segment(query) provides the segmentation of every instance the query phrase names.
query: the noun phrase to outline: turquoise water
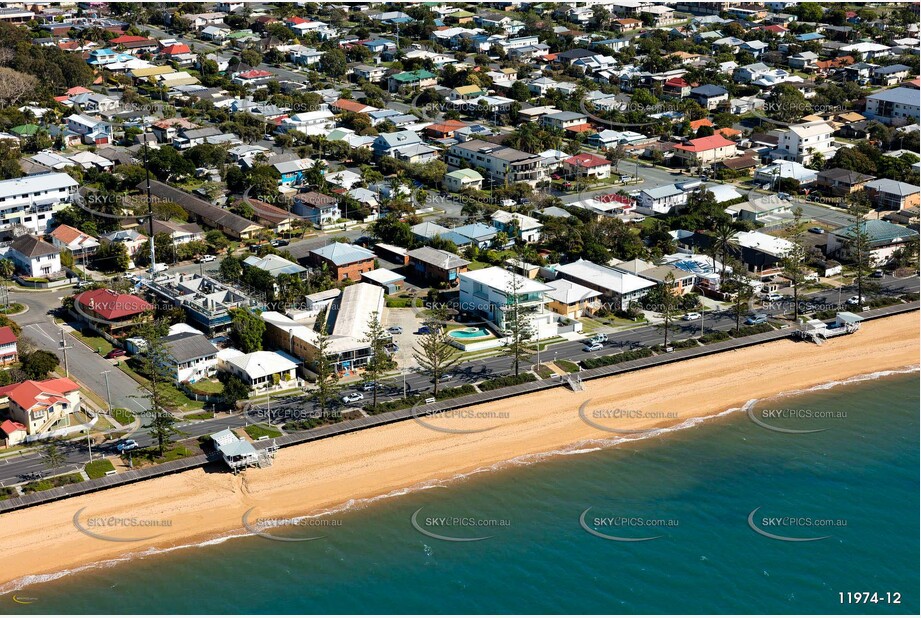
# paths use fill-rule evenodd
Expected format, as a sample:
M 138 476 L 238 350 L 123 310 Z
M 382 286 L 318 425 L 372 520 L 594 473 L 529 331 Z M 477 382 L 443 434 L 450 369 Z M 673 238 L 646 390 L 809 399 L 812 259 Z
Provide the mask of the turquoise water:
M 449 332 L 449 336 L 459 339 L 466 339 L 486 337 L 492 334 L 484 328 L 471 328 L 469 329 L 456 329 Z
M 322 531 L 326 539 L 292 544 L 253 537 L 141 558 L 26 587 L 18 596 L 34 599 L 32 605 L 16 605 L 8 594 L 0 599 L 0 610 L 9 613 L 513 613 L 919 613 L 919 393 L 917 373 L 820 390 L 761 404 L 754 410 L 808 410 L 834 416 L 815 421 L 756 415 L 759 420 L 786 429 L 825 429 L 819 433 L 791 434 L 766 430 L 739 412 L 640 442 L 496 470 L 334 514 L 342 525 Z M 839 592 L 900 592 L 901 604 L 840 605 Z M 810 517 L 835 522 L 835 527 L 771 526 L 764 516 Z M 777 542 L 750 529 L 748 515 L 760 506 L 755 525 L 782 537 L 830 537 L 812 542 Z M 595 517 L 629 516 L 657 521 L 650 527 L 596 525 Z M 661 537 L 645 542 L 615 542 L 588 533 L 579 523 L 580 514 L 590 507 L 588 527 L 613 537 Z M 490 526 L 438 526 L 430 517 L 462 517 L 490 520 Z M 417 521 L 424 530 L 458 538 L 491 536 L 477 542 L 451 542 L 427 537 L 414 528 L 410 518 L 421 508 Z M 299 529 L 278 529 L 277 535 L 305 534 Z

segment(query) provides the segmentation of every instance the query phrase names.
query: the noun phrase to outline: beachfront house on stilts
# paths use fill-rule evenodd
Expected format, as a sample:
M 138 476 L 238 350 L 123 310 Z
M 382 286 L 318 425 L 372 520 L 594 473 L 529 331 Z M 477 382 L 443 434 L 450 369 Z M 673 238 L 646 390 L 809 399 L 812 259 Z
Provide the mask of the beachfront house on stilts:
M 235 473 L 250 466 L 267 467 L 271 465 L 278 447 L 274 439 L 264 447 L 258 448 L 252 443 L 239 437 L 228 428 L 210 436 L 215 448 L 215 451 L 231 469 Z

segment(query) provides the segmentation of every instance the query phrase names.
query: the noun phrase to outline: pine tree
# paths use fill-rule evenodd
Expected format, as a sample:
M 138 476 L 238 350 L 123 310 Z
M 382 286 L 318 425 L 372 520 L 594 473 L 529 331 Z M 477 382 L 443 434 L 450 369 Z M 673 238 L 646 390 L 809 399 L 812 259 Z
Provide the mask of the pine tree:
M 799 321 L 799 292 L 807 273 L 806 258 L 807 254 L 804 242 L 804 223 L 802 219 L 803 212 L 801 207 L 796 207 L 793 212 L 794 217 L 793 224 L 793 234 L 790 240 L 793 246 L 782 256 L 781 264 L 784 276 L 790 280 L 793 289 L 794 309 L 794 320 Z
M 437 305 L 431 308 L 432 316 L 427 322 L 430 331 L 420 337 L 417 344 L 414 348 L 413 355 L 423 372 L 431 376 L 434 384 L 433 395 L 437 396 L 440 380 L 446 373 L 460 361 L 460 357 L 457 353 L 457 349 L 451 345 L 445 326 L 447 319 L 447 307 L 443 305 Z
M 320 408 L 321 413 L 324 417 L 328 403 L 333 397 L 339 380 L 339 376 L 328 350 L 329 342 L 329 335 L 325 320 L 323 320 L 318 334 L 316 347 L 317 353 L 315 362 L 316 382 L 315 398 Z
M 173 437 L 182 433 L 174 427 L 178 420 L 168 409 L 179 404 L 175 399 L 175 392 L 171 387 L 172 378 L 168 369 L 171 363 L 168 351 L 162 341 L 168 328 L 165 322 L 146 322 L 137 329 L 136 335 L 144 341 L 145 349 L 140 361 L 140 371 L 146 379 L 140 389 L 146 393 L 142 397 L 148 401 L 149 413 L 151 417 L 150 430 L 157 442 L 158 455 L 162 457 L 167 447 L 173 443 Z
M 371 354 L 365 369 L 365 375 L 373 382 L 372 409 L 376 411 L 377 406 L 379 378 L 390 365 L 385 346 L 390 338 L 380 322 L 378 312 L 373 312 L 367 326 L 364 342 L 369 344 Z
M 504 346 L 504 354 L 512 359 L 513 372 L 516 377 L 520 374 L 520 364 L 528 360 L 534 351 L 529 345 L 530 340 L 534 335 L 533 329 L 530 319 L 521 303 L 521 290 L 523 286 L 521 278 L 516 273 L 510 273 L 508 285 L 506 289 L 506 298 L 504 327 L 507 334 Z

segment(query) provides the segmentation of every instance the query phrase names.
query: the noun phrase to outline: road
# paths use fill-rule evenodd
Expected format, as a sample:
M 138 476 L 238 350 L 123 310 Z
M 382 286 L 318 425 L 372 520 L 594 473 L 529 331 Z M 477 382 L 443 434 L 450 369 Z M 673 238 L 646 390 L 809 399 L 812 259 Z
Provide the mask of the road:
M 145 401 L 141 400 L 142 393 L 134 380 L 114 366 L 114 361 L 106 360 L 54 323 L 49 311 L 61 307 L 61 299 L 73 292 L 72 287 L 54 291 L 10 291 L 10 301 L 25 304 L 29 308 L 26 313 L 12 318 L 23 328 L 23 335 L 34 341 L 37 347 L 55 352 L 63 360 L 64 354 L 61 349 L 62 331 L 66 345 L 67 368 L 70 374 L 102 399 L 106 398 L 106 380 L 104 372 L 108 371 L 108 381 L 112 407 L 126 408 L 134 412 L 146 410 Z

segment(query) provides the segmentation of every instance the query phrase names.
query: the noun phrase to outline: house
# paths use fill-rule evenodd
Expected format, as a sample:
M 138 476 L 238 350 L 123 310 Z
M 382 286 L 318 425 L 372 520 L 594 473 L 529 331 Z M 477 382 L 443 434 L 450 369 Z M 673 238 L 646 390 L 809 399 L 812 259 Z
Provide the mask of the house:
M 443 185 L 446 190 L 453 192 L 459 192 L 467 189 L 482 190 L 483 176 L 474 170 L 468 169 L 461 169 L 446 173 L 443 179 Z
M 675 145 L 674 159 L 682 163 L 684 167 L 704 167 L 736 156 L 737 150 L 735 142 L 727 139 L 720 134 L 688 140 L 687 143 Z
M 817 63 L 820 60 L 818 54 L 810 51 L 803 51 L 789 56 L 787 62 L 791 69 L 805 71 L 815 70 L 818 68 Z
M 110 143 L 112 138 L 112 125 L 106 121 L 81 114 L 73 114 L 65 118 L 68 129 L 82 136 L 83 143 L 88 144 L 102 145 Z
M 339 98 L 328 106 L 329 108 L 336 113 L 343 113 L 366 114 L 377 110 L 378 108 L 350 99 Z
M 428 247 L 422 247 L 408 252 L 409 260 L 409 266 L 421 279 L 453 286 L 457 282 L 458 276 L 466 271 L 470 262 L 450 252 Z
M 674 77 L 664 81 L 662 92 L 665 97 L 670 98 L 684 98 L 689 96 L 692 89 L 691 85 L 681 77 Z
M 883 67 L 879 67 L 873 70 L 872 74 L 874 84 L 885 86 L 890 86 L 898 84 L 906 80 L 912 73 L 912 69 L 904 64 L 894 64 Z
M 829 195 L 839 197 L 848 195 L 863 188 L 874 177 L 849 170 L 841 168 L 834 168 L 818 172 L 816 186 Z
M 885 124 L 901 125 L 921 122 L 919 114 L 919 106 L 921 106 L 921 100 L 917 89 L 900 87 L 866 96 L 866 109 L 864 114 L 867 118 L 877 120 Z
M 214 448 L 224 461 L 234 472 L 252 466 L 259 466 L 260 456 L 260 451 L 250 442 L 237 436 L 228 428 L 210 436 Z M 226 4 L 236 4 L 234 3 L 222 3 Z
M 65 249 L 71 252 L 74 256 L 85 257 L 94 253 L 99 248 L 99 242 L 93 237 L 77 229 L 67 225 L 59 225 L 51 234 L 52 244 L 56 247 L 61 250 Z
M 9 405 L 8 413 L 12 421 L 23 426 L 29 437 L 38 436 L 69 425 L 71 415 L 81 411 L 81 400 L 78 384 L 67 378 L 54 378 L 41 381 L 28 380 L 0 388 L 0 398 L 7 398 Z M 21 431 L 17 426 L 16 430 Z
M 554 129 L 565 130 L 574 127 L 584 125 L 587 123 L 588 118 L 586 114 L 574 112 L 562 111 L 542 116 L 539 122 L 542 126 Z
M 606 299 L 611 301 L 615 310 L 624 311 L 628 309 L 632 303 L 637 302 L 655 286 L 654 282 L 629 273 L 622 272 L 581 259 L 569 264 L 556 266 L 554 270 L 559 277 L 599 292 Z
M 200 241 L 204 239 L 204 234 L 200 226 L 194 223 L 178 223 L 171 221 L 164 221 L 155 219 L 153 223 L 153 228 L 155 237 L 162 234 L 166 235 L 173 246 L 180 245 L 195 241 Z
M 917 186 L 889 179 L 878 179 L 866 183 L 865 188 L 871 202 L 877 208 L 884 210 L 902 210 L 919 207 L 919 193 L 921 189 Z
M 148 240 L 146 236 L 132 229 L 130 230 L 117 230 L 103 235 L 99 238 L 104 242 L 120 243 L 125 245 L 126 253 L 130 256 L 136 253 L 139 248 Z
M 569 158 L 564 161 L 564 168 L 570 176 L 577 178 L 590 178 L 598 180 L 610 177 L 611 173 L 611 162 L 604 158 L 594 154 L 588 153 L 580 153 Z
M 415 225 L 410 228 L 411 233 L 416 240 L 422 242 L 426 242 L 430 241 L 436 237 L 441 237 L 449 233 L 450 229 L 430 221 L 425 221 Z
M 280 275 L 287 275 L 297 277 L 302 277 L 307 273 L 307 269 L 300 265 L 275 254 L 267 254 L 261 257 L 252 254 L 243 260 L 244 268 L 253 268 L 267 272 L 272 278 L 276 278 Z
M 324 104 L 316 110 L 293 114 L 292 116 L 282 118 L 278 126 L 278 132 L 284 133 L 295 130 L 313 136 L 326 135 L 336 127 L 335 114 Z
M 387 72 L 387 66 L 376 65 L 358 64 L 352 68 L 352 75 L 359 80 L 365 80 L 375 84 L 383 80 Z
M 299 192 L 295 197 L 292 207 L 294 213 L 307 219 L 318 226 L 328 225 L 336 222 L 342 217 L 337 198 L 313 191 Z
M 28 435 L 26 426 L 18 422 L 7 419 L 0 423 L 0 434 L 7 436 L 0 444 L 6 447 L 14 446 L 23 443 L 26 439 Z
M 256 392 L 276 389 L 281 390 L 297 387 L 296 371 L 298 364 L 287 355 L 278 352 L 268 351 L 257 351 L 247 354 L 222 354 L 219 363 L 221 369 L 240 378 L 249 389 Z
M 547 306 L 551 311 L 570 319 L 576 319 L 593 313 L 601 307 L 601 292 L 592 289 L 571 281 L 563 279 L 546 282 L 551 289 L 546 292 Z
M 518 239 L 526 243 L 534 243 L 539 241 L 543 225 L 536 219 L 527 215 L 508 212 L 500 209 L 493 212 L 491 220 L 493 227 L 507 234 L 510 239 Z
M 388 88 L 390 92 L 394 92 L 416 88 L 423 89 L 433 87 L 437 85 L 437 78 L 435 74 L 424 69 L 420 69 L 415 71 L 409 71 L 398 73 L 389 77 L 388 84 Z
M 323 247 L 310 250 L 308 259 L 313 266 L 321 268 L 325 265 L 329 268 L 330 274 L 337 282 L 347 280 L 358 281 L 362 273 L 371 271 L 375 269 L 375 257 L 374 253 L 359 246 L 338 242 L 334 242 Z
M 372 144 L 372 149 L 376 157 L 388 156 L 397 157 L 398 153 L 401 149 L 405 149 L 423 145 L 422 140 L 416 132 L 407 130 L 387 133 L 380 133 Z
M 193 383 L 201 379 L 211 377 L 216 373 L 218 349 L 202 334 L 195 332 L 180 332 L 165 337 L 162 341 L 171 377 L 177 383 L 188 382 Z
M 546 171 L 542 165 L 543 158 L 539 156 L 478 139 L 471 139 L 451 146 L 446 154 L 446 161 L 449 166 L 455 168 L 471 167 L 475 169 L 485 171 L 487 176 L 499 184 L 524 182 L 532 186 L 546 179 Z
M 5 366 L 18 362 L 18 338 L 10 326 L 0 327 L 0 365 Z
M 495 227 L 481 223 L 477 222 L 454 228 L 451 231 L 467 238 L 474 244 L 481 249 L 485 249 L 489 248 L 498 231 Z
M 778 160 L 771 164 L 760 168 L 756 170 L 754 178 L 756 183 L 770 184 L 772 188 L 776 188 L 776 182 L 781 179 L 791 179 L 796 181 L 802 186 L 813 184 L 817 179 L 817 172 L 801 164 L 794 161 L 786 161 Z
M 868 241 L 870 249 L 869 262 L 875 266 L 884 265 L 892 258 L 894 253 L 906 245 L 909 241 L 918 237 L 918 232 L 906 227 L 881 220 L 865 220 L 860 223 L 860 233 L 864 235 Z M 857 225 L 853 224 L 833 230 L 827 235 L 826 254 L 832 256 L 845 259 L 850 258 L 854 236 L 857 229 Z
M 818 155 L 827 159 L 834 155 L 833 139 L 832 135 L 834 130 L 829 124 L 823 121 L 817 121 L 791 126 L 780 134 L 777 149 L 771 153 L 772 158 L 793 161 L 807 165 L 811 162 L 813 157 Z
M 60 250 L 56 247 L 34 235 L 27 234 L 18 237 L 10 243 L 6 255 L 15 265 L 18 271 L 28 277 L 47 277 L 61 273 Z
M 637 198 L 637 212 L 646 215 L 665 215 L 677 212 L 687 203 L 690 192 L 686 190 L 700 183 L 678 184 L 672 184 L 641 190 Z
M 486 321 L 500 333 L 505 333 L 508 326 L 508 315 L 512 308 L 508 298 L 514 291 L 518 298 L 517 309 L 527 320 L 534 339 L 541 339 L 556 335 L 554 314 L 548 311 L 546 304 L 546 293 L 552 289 L 545 284 L 532 280 L 499 267 L 492 267 L 460 274 L 459 308 L 464 313 L 478 317 Z
M 703 85 L 690 90 L 689 97 L 700 105 L 706 109 L 711 110 L 716 109 L 720 104 L 729 100 L 729 94 L 727 90 L 721 86 L 711 85 Z
M 282 234 L 291 231 L 295 222 L 302 218 L 297 215 L 293 214 L 288 211 L 263 201 L 249 198 L 248 201 L 253 211 L 253 216 L 256 222 L 277 234 Z
M 145 321 L 153 312 L 154 306 L 142 298 L 134 295 L 121 293 L 108 289 L 93 289 L 78 294 L 74 297 L 73 312 L 85 320 L 97 330 L 111 334 L 117 333 L 133 327 L 140 322 Z
M 737 232 L 729 242 L 738 248 L 741 260 L 748 270 L 756 273 L 778 267 L 780 262 L 793 249 L 793 243 L 785 239 L 773 236 L 757 231 Z

